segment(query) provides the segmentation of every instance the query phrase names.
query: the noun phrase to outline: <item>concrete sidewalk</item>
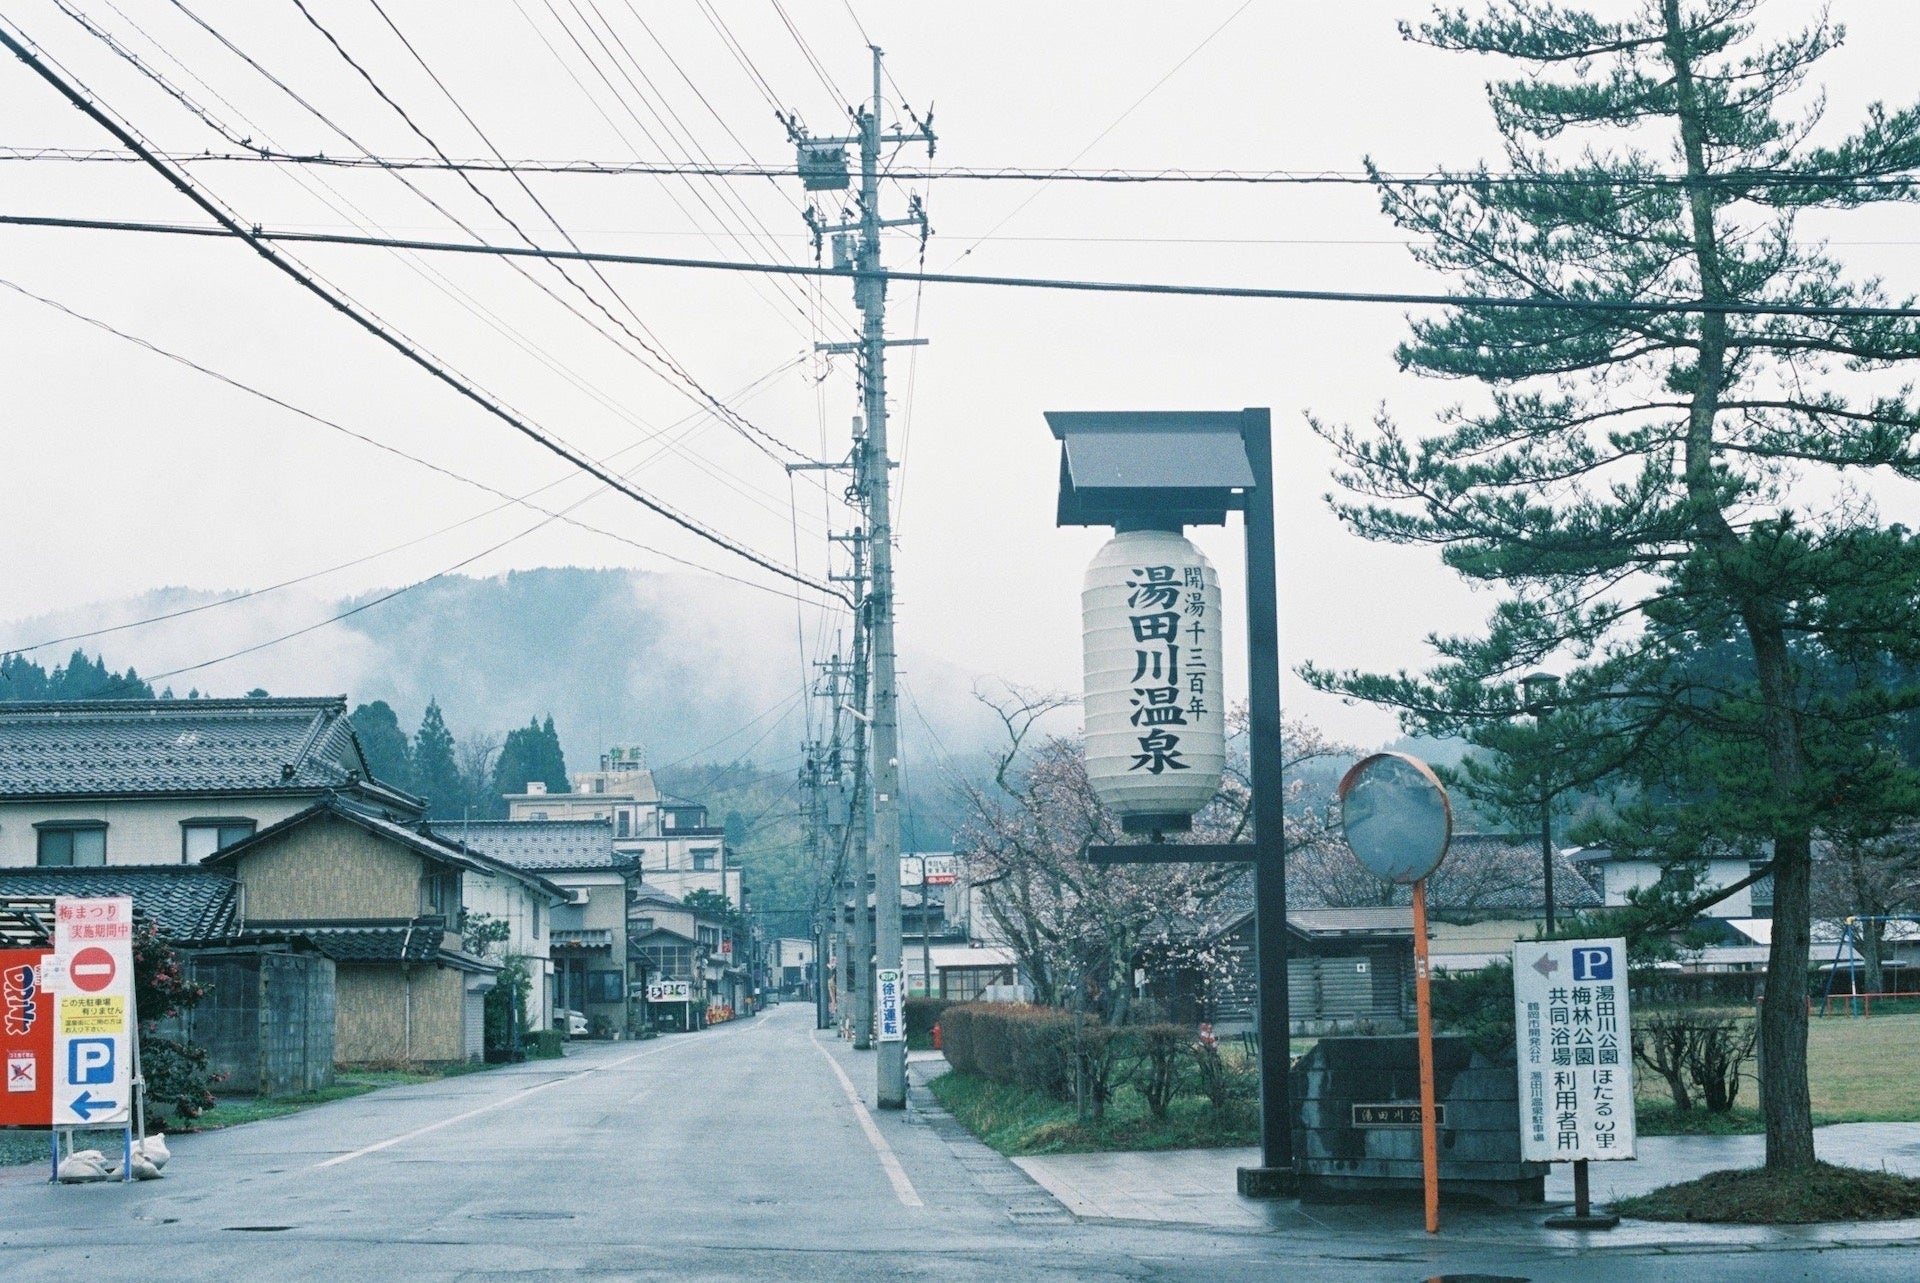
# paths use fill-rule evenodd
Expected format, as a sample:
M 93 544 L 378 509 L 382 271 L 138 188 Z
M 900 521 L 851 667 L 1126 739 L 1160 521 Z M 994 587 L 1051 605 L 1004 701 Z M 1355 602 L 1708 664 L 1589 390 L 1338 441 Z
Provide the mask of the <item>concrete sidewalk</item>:
M 1079 1218 L 1097 1221 L 1195 1225 L 1257 1233 L 1309 1224 L 1319 1231 L 1379 1237 L 1383 1232 L 1415 1233 L 1421 1230 L 1418 1206 L 1316 1205 L 1243 1199 L 1235 1191 L 1235 1169 L 1257 1164 L 1258 1150 L 1250 1148 L 1042 1156 L 1011 1160 Z M 1682 1237 L 1692 1243 L 1762 1246 L 1781 1241 L 1920 1241 L 1920 1221 L 1770 1229 L 1627 1222 L 1619 1230 L 1600 1235 L 1547 1231 L 1538 1226 L 1546 1210 L 1572 1202 L 1571 1166 L 1559 1164 L 1547 1182 L 1547 1205 L 1518 1209 L 1447 1207 L 1442 1224 L 1467 1233 L 1498 1228 L 1502 1234 L 1589 1246 L 1648 1246 Z M 1628 1196 L 1723 1169 L 1758 1165 L 1764 1156 L 1761 1136 L 1643 1138 L 1636 1161 L 1593 1165 L 1595 1202 Z M 1920 1176 L 1920 1123 L 1837 1125 L 1816 1130 L 1816 1146 L 1824 1161 Z

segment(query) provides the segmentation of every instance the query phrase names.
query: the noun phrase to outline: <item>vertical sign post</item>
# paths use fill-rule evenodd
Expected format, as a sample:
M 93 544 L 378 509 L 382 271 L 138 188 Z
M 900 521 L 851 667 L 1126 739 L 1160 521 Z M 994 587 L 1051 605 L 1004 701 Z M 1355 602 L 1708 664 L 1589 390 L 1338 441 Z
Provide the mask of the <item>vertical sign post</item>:
M 1338 786 L 1343 831 L 1355 856 L 1370 872 L 1392 883 L 1412 885 L 1425 1227 L 1429 1234 L 1439 1230 L 1439 1193 L 1436 1090 L 1434 1074 L 1425 880 L 1444 858 L 1451 838 L 1451 808 L 1444 786 L 1425 763 L 1404 754 L 1382 753 L 1365 758 L 1348 771 Z
M 882 1042 L 898 1042 L 906 1039 L 903 1014 L 902 995 L 903 971 L 899 968 L 879 968 L 876 973 L 876 995 L 877 1039 Z
M 1527 1161 L 1574 1162 L 1575 1206 L 1572 1214 L 1548 1218 L 1549 1228 L 1604 1229 L 1618 1225 L 1619 1216 L 1591 1211 L 1588 1162 L 1634 1159 L 1636 1127 L 1630 1033 L 1630 999 L 1625 939 L 1615 939 L 1521 942 L 1513 949 L 1516 1029 L 1523 1154 Z
M 54 953 L 45 973 L 55 1012 L 52 1053 L 51 1122 L 57 1150 L 59 1134 L 79 1128 L 119 1127 L 124 1133 L 123 1179 L 130 1180 L 136 1093 L 143 1086 L 138 1064 L 132 947 L 133 915 L 131 897 L 78 898 L 58 897 L 55 901 Z

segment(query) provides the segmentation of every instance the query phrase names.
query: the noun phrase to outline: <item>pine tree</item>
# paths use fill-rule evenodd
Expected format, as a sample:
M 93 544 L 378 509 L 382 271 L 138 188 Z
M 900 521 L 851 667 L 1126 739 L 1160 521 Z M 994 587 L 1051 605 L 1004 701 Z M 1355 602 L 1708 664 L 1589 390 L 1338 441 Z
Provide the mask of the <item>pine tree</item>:
M 454 737 L 447 727 L 436 700 L 430 700 L 415 738 L 412 755 L 414 791 L 427 800 L 427 819 L 458 819 L 462 817 L 464 788 L 461 774 L 456 760 Z
M 1871 107 L 1860 131 L 1830 146 L 1813 146 L 1821 101 L 1787 104 L 1845 33 L 1823 20 L 1772 45 L 1757 40 L 1750 20 L 1758 0 L 1649 0 L 1623 21 L 1540 0 L 1501 0 L 1482 18 L 1446 12 L 1406 36 L 1439 48 L 1509 58 L 1523 74 L 1488 86 L 1513 178 L 1470 172 L 1445 185 L 1379 183 L 1385 212 L 1416 238 L 1422 262 L 1457 279 L 1463 297 L 1521 296 L 1577 305 L 1565 309 L 1462 305 L 1415 323 L 1398 361 L 1425 376 L 1479 380 L 1487 394 L 1419 439 L 1383 416 L 1370 434 L 1315 424 L 1344 460 L 1342 517 L 1366 538 L 1433 547 L 1458 574 L 1501 590 L 1485 635 L 1435 639 L 1442 659 L 1425 677 L 1308 672 L 1321 687 L 1399 707 L 1410 726 L 1441 733 L 1487 727 L 1527 710 L 1514 681 L 1539 666 L 1572 664 L 1555 702 L 1582 767 L 1622 772 L 1641 793 L 1636 817 L 1652 840 L 1771 842 L 1776 918 L 1761 1031 L 1767 1166 L 1796 1171 L 1814 1163 L 1806 1059 L 1811 837 L 1832 816 L 1902 806 L 1908 783 L 1883 736 L 1888 720 L 1920 704 L 1920 687 L 1874 679 L 1840 691 L 1808 679 L 1816 666 L 1910 673 L 1920 642 L 1920 546 L 1906 527 L 1883 522 L 1855 483 L 1920 480 L 1920 405 L 1871 374 L 1920 357 L 1920 325 L 1891 312 L 1876 282 L 1854 283 L 1796 221 L 1799 214 L 1916 197 L 1920 110 Z M 1743 662 L 1701 681 L 1699 655 L 1725 646 Z M 1695 310 L 1639 311 L 1648 302 Z
M 503 795 L 524 792 L 529 782 L 543 783 L 549 792 L 562 793 L 570 790 L 564 759 L 551 714 L 543 724 L 536 718 L 531 718 L 528 725 L 508 732 L 493 771 L 493 791 L 497 800 Z M 505 803 L 499 800 L 499 809 L 504 815 Z
M 383 700 L 356 706 L 351 715 L 351 720 L 370 771 L 377 781 L 405 791 L 414 788 L 410 743 L 392 708 Z

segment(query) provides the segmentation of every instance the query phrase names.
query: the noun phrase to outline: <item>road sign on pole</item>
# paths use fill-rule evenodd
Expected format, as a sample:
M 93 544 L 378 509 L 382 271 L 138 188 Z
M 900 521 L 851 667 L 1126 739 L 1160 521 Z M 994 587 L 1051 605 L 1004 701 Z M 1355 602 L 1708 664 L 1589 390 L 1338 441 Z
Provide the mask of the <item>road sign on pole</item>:
M 898 968 L 882 968 L 876 972 L 876 991 L 878 1026 L 878 1040 L 884 1042 L 902 1041 L 906 1038 L 902 1000 L 902 970 Z
M 88 899 L 61 897 L 55 902 L 55 962 L 48 970 L 63 979 L 49 990 L 55 1012 L 51 1061 L 51 1122 L 54 1127 L 124 1125 L 133 1117 L 134 1035 L 132 937 L 132 901 L 127 897 Z
M 1526 1161 L 1618 1160 L 1635 1158 L 1635 1121 L 1626 943 L 1618 939 L 1520 942 L 1513 949 L 1523 1155 Z

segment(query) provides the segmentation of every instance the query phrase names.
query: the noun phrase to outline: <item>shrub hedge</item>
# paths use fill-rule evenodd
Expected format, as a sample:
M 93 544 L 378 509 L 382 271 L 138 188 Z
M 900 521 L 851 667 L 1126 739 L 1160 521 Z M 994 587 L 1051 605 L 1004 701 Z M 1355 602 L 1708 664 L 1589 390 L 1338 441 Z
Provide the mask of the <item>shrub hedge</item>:
M 1076 1084 L 1082 1104 L 1096 1115 L 1122 1084 L 1134 1085 L 1155 1117 L 1163 1117 L 1173 1098 L 1190 1092 L 1203 1095 L 1223 1111 L 1242 1094 L 1231 1081 L 1252 1072 L 1248 1067 L 1224 1064 L 1216 1048 L 1201 1056 L 1198 1030 L 1170 1023 L 1109 1028 L 1094 1021 L 1084 1021 L 1076 1032 L 1074 1015 L 1060 1008 L 1008 1003 L 955 1003 L 940 1014 L 944 1055 L 957 1072 L 1062 1101 L 1076 1100 Z

